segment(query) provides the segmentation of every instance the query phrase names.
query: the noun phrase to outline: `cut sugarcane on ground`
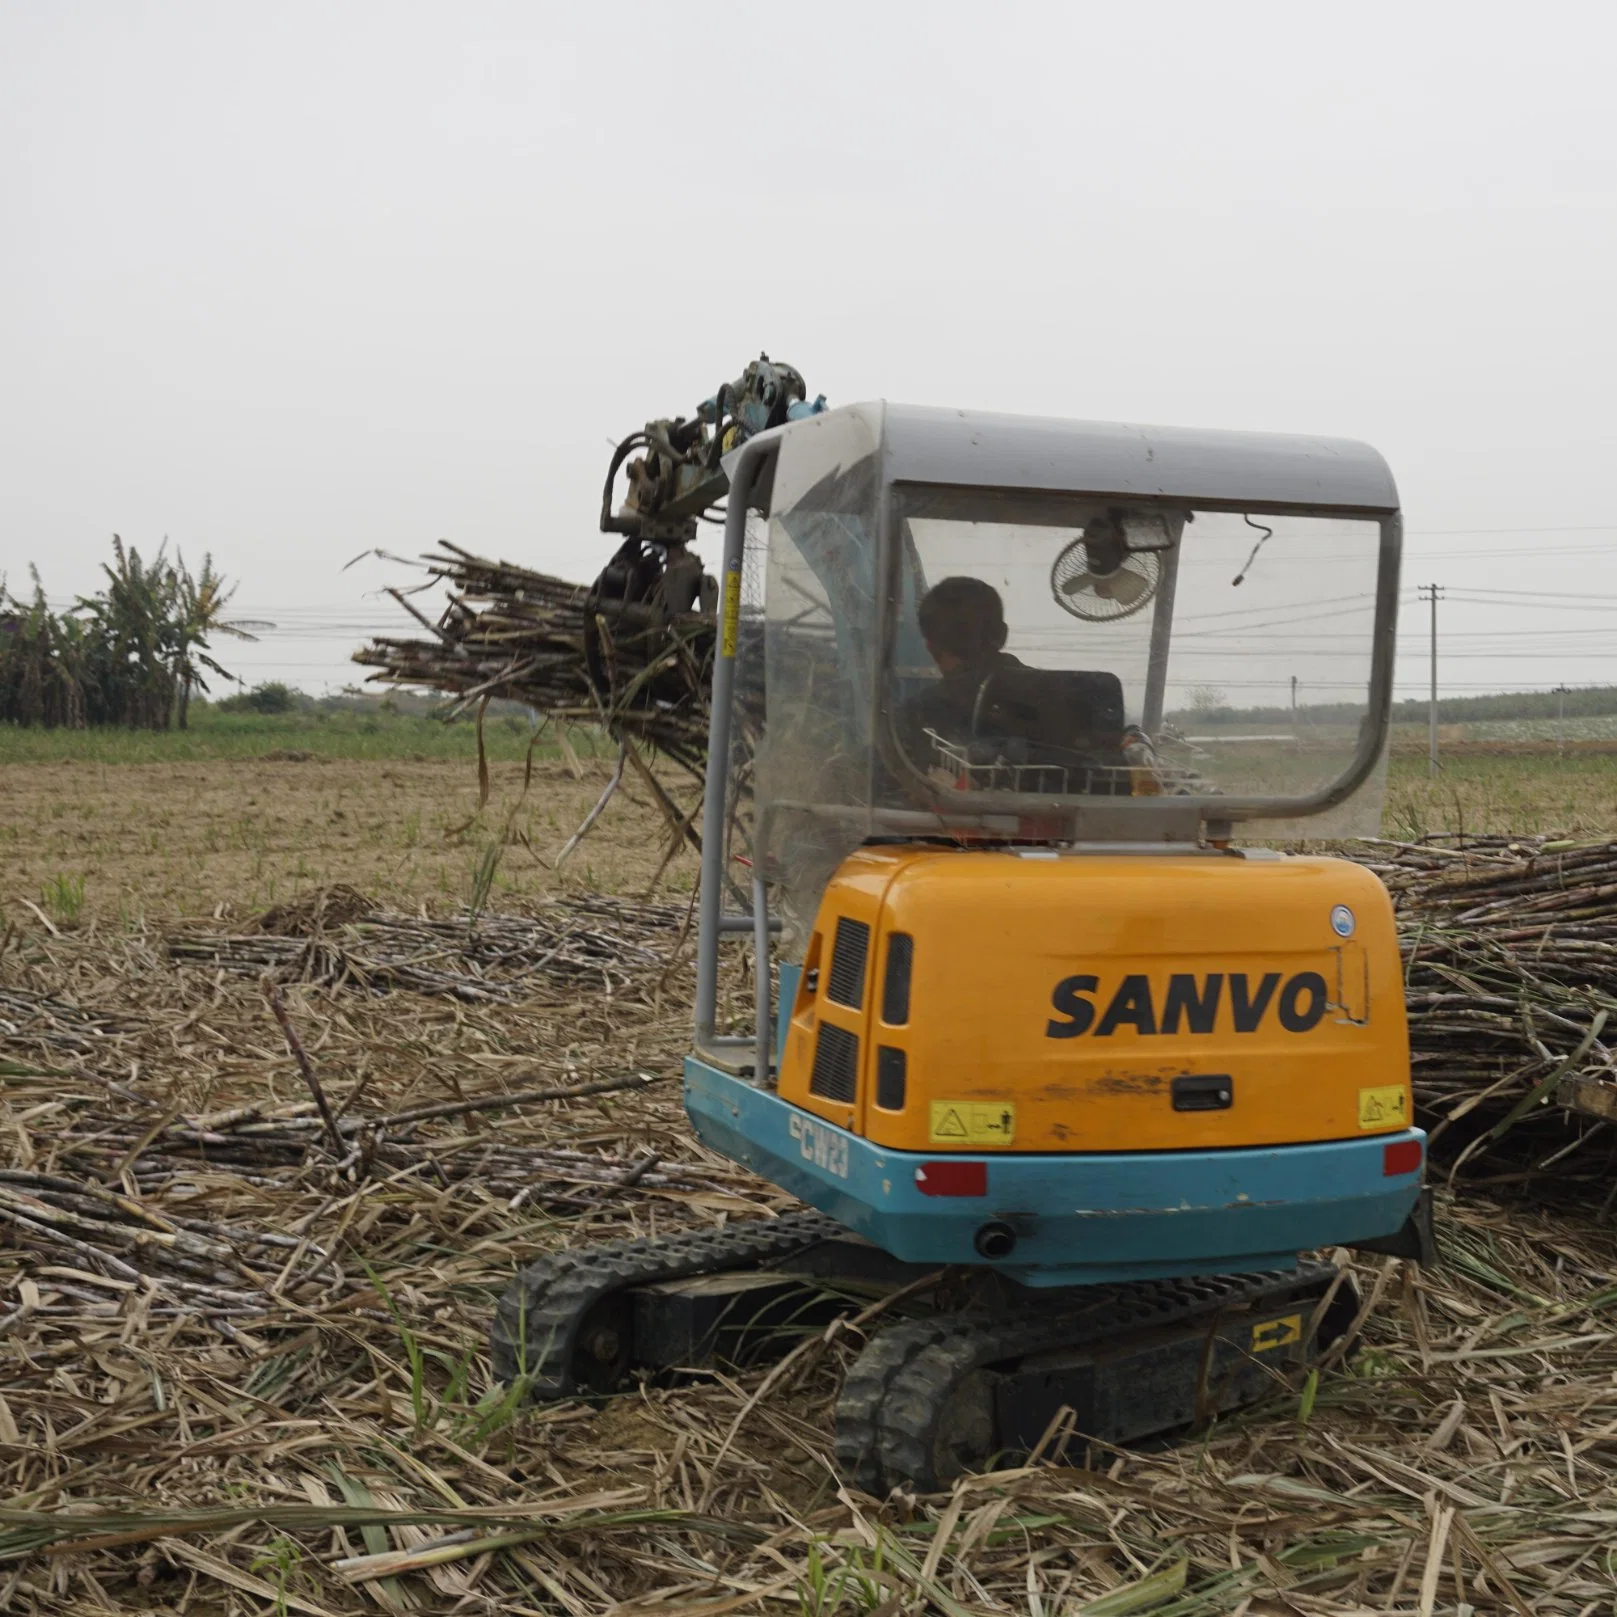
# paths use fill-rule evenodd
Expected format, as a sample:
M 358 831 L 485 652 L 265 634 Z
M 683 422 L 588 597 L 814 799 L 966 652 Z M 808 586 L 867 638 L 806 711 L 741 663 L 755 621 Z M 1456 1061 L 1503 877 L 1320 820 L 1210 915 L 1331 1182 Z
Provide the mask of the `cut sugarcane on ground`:
M 484 1351 L 491 1304 L 518 1264 L 560 1245 L 774 1213 L 786 1198 L 695 1144 L 682 1119 L 677 1072 L 690 1014 L 688 898 L 638 903 L 655 860 L 634 849 L 604 896 L 577 882 L 483 906 L 328 889 L 265 909 L 53 922 L 16 912 L 0 963 L 0 1126 L 8 1143 L 0 1183 L 0 1608 L 22 1612 L 613 1611 L 1190 1613 L 1583 1612 L 1609 1611 L 1617 1575 L 1617 1251 L 1594 1164 L 1604 1137 L 1531 1100 L 1560 1062 L 1602 1063 L 1607 978 L 1587 970 L 1614 849 L 1382 844 L 1362 850 L 1396 889 L 1411 965 L 1418 1069 L 1428 1115 L 1486 1096 L 1438 1140 L 1447 1167 L 1480 1140 L 1440 1200 L 1448 1263 L 1426 1273 L 1389 1258 L 1357 1263 L 1367 1307 L 1354 1352 L 1310 1387 L 1169 1451 L 1125 1456 L 1071 1441 L 1034 1466 L 969 1480 L 947 1498 L 878 1501 L 842 1494 L 829 1466 L 829 1413 L 852 1333 L 804 1344 L 784 1370 L 699 1374 L 598 1405 L 524 1409 L 491 1383 Z M 277 996 L 335 1122 L 335 1138 L 273 1012 Z M 645 803 L 603 828 L 599 850 L 660 820 Z

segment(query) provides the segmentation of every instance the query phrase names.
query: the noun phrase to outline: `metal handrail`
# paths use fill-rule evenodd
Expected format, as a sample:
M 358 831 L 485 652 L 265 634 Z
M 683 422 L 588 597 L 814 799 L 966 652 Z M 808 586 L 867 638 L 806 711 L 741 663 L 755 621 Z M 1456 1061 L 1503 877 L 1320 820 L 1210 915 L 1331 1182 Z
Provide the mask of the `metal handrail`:
M 698 1048 L 719 1048 L 716 1035 L 719 938 L 725 927 L 722 914 L 726 817 L 736 651 L 748 509 L 762 473 L 778 451 L 780 429 L 751 438 L 739 451 L 728 469 L 730 482 L 724 533 L 717 640 L 712 681 L 699 885 L 695 1041 Z M 754 935 L 761 936 L 767 951 L 768 917 L 757 914 L 755 880 Z M 767 981 L 767 953 L 760 967 Z

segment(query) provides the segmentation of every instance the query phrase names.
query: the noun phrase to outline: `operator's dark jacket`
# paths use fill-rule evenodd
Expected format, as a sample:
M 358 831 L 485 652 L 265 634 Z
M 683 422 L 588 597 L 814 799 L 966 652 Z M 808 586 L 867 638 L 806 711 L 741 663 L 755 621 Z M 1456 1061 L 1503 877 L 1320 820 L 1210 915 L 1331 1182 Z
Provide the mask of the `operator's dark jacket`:
M 898 739 L 915 766 L 924 771 L 937 762 L 928 729 L 949 742 L 963 744 L 972 738 L 977 698 L 985 680 L 997 669 L 1023 667 L 1018 657 L 999 651 L 989 661 L 946 674 L 904 703 L 897 717 Z

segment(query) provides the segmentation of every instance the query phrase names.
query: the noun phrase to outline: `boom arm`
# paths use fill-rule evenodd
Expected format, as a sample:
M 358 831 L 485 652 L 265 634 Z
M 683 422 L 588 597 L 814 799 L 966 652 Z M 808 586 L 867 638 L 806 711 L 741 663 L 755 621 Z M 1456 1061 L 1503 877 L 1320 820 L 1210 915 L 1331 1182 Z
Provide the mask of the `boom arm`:
M 761 354 L 736 380 L 724 384 L 698 407 L 694 417 L 654 420 L 622 441 L 614 451 L 603 491 L 600 527 L 603 532 L 664 544 L 693 540 L 697 524 L 729 490 L 721 458 L 757 433 L 825 410 L 823 394 L 809 402 L 802 374 Z M 623 503 L 613 512 L 614 484 L 626 461 L 629 488 Z

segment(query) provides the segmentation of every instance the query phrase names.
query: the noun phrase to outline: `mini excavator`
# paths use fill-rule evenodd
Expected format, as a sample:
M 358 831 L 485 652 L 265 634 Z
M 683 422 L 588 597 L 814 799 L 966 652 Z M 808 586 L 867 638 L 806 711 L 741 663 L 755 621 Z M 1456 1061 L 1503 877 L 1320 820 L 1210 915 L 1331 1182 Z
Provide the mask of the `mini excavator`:
M 1295 1384 L 1339 1345 L 1359 1306 L 1345 1271 L 1302 1254 L 1341 1247 L 1433 1260 L 1423 1132 L 1412 1125 L 1408 1039 L 1392 905 L 1375 875 L 1343 858 L 1287 855 L 1261 843 L 1373 829 L 1385 772 L 1401 537 L 1397 490 L 1381 456 L 1353 441 L 1039 419 L 877 403 L 825 409 L 794 371 L 762 359 L 686 421 L 651 423 L 614 454 L 602 525 L 635 545 L 679 549 L 724 499 L 701 869 L 694 1048 L 685 1064 L 685 1107 L 700 1139 L 804 1204 L 778 1216 L 563 1251 L 526 1267 L 498 1306 L 492 1342 L 496 1371 L 546 1399 L 611 1392 L 637 1374 L 745 1356 L 881 1300 L 836 1406 L 835 1455 L 848 1481 L 868 1490 L 929 1489 L 1067 1433 L 1116 1445 L 1169 1435 Z M 720 994 L 723 955 L 735 945 L 754 953 L 750 1009 Z M 613 514 L 612 481 L 635 450 L 627 501 Z M 617 557 L 620 580 L 647 555 Z

